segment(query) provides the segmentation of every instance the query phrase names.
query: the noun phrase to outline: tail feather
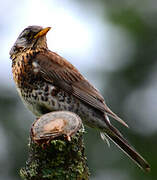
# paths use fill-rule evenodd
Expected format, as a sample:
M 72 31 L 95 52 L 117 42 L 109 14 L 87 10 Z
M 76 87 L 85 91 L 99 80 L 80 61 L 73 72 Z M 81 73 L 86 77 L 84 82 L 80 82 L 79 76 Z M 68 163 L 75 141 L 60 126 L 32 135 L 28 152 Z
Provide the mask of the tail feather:
M 127 122 L 125 122 L 113 112 L 111 110 L 106 104 L 105 106 L 105 110 L 107 114 L 119 122 L 124 126 L 128 128 L 129 126 L 125 123 Z
M 108 137 L 127 155 L 141 168 L 148 172 L 150 171 L 150 166 L 144 158 L 132 148 L 129 144 L 123 137 L 120 133 L 115 127 L 111 125 L 108 119 L 108 118 L 107 116 L 107 121 L 106 123 L 109 129 L 109 130 L 105 132 Z

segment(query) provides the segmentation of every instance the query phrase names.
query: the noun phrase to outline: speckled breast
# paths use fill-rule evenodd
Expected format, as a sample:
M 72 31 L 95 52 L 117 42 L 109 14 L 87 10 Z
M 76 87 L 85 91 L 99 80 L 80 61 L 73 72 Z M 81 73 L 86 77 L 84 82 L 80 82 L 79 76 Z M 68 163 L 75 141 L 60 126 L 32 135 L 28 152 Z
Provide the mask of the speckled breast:
M 67 110 L 71 111 L 72 110 L 77 111 L 79 105 L 79 101 L 76 98 L 62 90 L 56 87 L 51 83 L 51 84 L 41 77 L 39 72 L 35 71 L 34 72 L 34 68 L 32 64 L 33 62 L 27 57 L 25 56 L 21 56 L 19 57 L 13 61 L 12 68 L 13 75 L 15 83 L 16 83 L 17 89 L 24 103 L 27 107 L 29 109 L 37 116 L 39 116 L 48 112 L 59 110 Z

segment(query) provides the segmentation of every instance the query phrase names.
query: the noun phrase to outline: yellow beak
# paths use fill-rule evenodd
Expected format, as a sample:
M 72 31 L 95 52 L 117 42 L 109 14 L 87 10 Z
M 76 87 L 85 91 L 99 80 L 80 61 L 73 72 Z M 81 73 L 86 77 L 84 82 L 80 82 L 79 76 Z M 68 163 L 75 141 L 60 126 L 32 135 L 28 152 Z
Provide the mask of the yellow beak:
M 43 36 L 47 34 L 47 33 L 51 28 L 52 27 L 47 27 L 43 29 L 34 36 L 35 39 Z

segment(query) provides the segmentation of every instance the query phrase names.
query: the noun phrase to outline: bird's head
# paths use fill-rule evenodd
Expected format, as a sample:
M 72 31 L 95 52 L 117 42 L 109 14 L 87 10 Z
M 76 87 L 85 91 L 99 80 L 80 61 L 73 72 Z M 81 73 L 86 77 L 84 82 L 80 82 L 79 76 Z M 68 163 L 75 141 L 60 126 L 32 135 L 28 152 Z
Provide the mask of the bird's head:
M 18 53 L 26 51 L 33 48 L 47 48 L 46 36 L 47 32 L 51 29 L 50 27 L 44 28 L 43 28 L 40 26 L 29 26 L 23 30 L 18 37 L 16 41 L 10 51 L 11 58 L 14 55 L 18 54 Z

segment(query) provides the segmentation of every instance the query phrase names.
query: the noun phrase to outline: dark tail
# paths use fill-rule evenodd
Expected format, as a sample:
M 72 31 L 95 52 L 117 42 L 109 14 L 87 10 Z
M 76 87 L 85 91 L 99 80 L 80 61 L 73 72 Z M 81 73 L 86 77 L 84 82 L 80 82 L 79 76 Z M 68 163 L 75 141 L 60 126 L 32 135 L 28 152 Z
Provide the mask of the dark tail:
M 130 146 L 128 142 L 124 139 L 118 130 L 109 123 L 109 121 L 107 121 L 107 126 L 109 127 L 109 131 L 106 132 L 106 134 L 117 146 L 133 160 L 138 166 L 148 172 L 150 171 L 150 167 L 146 160 Z

